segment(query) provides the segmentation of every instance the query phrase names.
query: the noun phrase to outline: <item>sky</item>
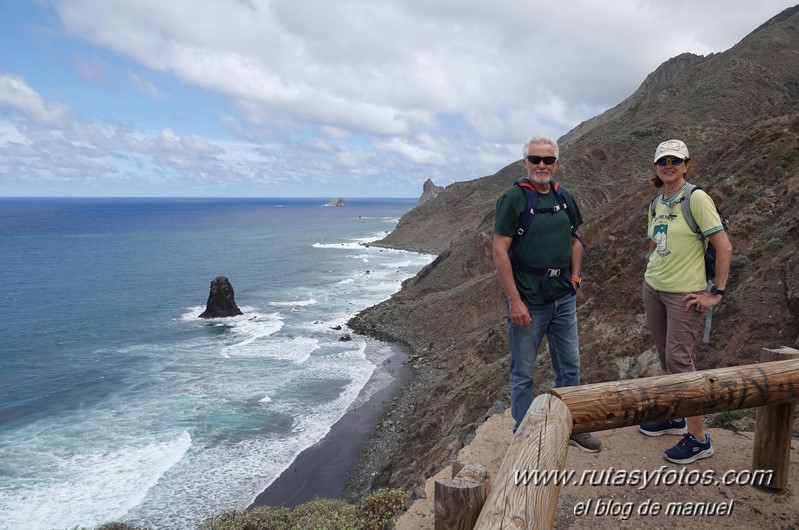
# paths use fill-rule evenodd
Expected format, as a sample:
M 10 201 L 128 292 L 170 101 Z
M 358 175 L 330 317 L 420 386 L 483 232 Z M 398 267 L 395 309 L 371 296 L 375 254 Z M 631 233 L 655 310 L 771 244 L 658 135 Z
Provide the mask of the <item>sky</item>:
M 706 55 L 727 50 L 760 25 L 798 0 L 556 0 L 177 0 L 0 0 L 0 196 L 162 197 L 419 197 L 427 178 L 440 186 L 490 175 L 519 159 L 525 139 L 540 134 L 557 137 L 624 100 L 663 62 L 684 52 Z

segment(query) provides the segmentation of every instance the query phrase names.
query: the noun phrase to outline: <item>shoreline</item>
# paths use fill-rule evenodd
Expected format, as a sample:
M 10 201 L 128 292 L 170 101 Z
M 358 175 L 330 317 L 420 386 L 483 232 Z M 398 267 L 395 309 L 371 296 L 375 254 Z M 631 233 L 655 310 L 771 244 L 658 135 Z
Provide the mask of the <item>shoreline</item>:
M 372 442 L 381 420 L 391 409 L 392 401 L 408 383 L 412 369 L 409 363 L 410 349 L 398 343 L 389 343 L 395 352 L 378 369 L 388 370 L 394 379 L 388 386 L 375 393 L 364 403 L 356 407 L 351 406 L 347 411 L 332 427 L 322 440 L 301 452 L 286 470 L 252 501 L 247 510 L 260 506 L 282 507 L 293 508 L 316 498 L 347 499 L 351 493 L 349 486 L 351 475 L 359 470 L 363 454 L 368 445 Z

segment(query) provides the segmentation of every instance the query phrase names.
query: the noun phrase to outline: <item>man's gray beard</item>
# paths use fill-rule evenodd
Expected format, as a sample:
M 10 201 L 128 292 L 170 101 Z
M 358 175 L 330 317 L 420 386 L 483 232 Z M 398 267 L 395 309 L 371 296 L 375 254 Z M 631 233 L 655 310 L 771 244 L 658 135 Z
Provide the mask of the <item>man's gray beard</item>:
M 542 179 L 534 175 L 529 176 L 533 182 L 541 184 L 549 183 L 551 180 L 551 176 L 549 176 L 544 179 Z

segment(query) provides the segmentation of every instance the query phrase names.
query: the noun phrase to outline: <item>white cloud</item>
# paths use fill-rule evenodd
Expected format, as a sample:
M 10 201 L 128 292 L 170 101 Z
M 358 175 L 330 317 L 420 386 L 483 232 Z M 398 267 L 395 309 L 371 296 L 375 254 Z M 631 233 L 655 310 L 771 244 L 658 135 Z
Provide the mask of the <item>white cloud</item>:
M 562 132 L 622 100 L 661 62 L 686 50 L 704 54 L 718 50 L 752 27 L 751 4 L 670 2 L 668 9 L 655 0 L 572 1 L 531 5 L 521 1 L 454 1 L 347 0 L 333 3 L 321 0 L 226 1 L 210 0 L 141 1 L 63 0 L 58 7 L 66 28 L 74 34 L 129 57 L 154 70 L 171 73 L 185 82 L 228 96 L 262 119 L 280 119 L 390 136 L 412 135 L 430 124 L 439 112 L 494 116 L 470 122 L 480 137 L 492 136 L 496 123 L 521 108 L 520 116 L 533 114 Z M 545 111 L 560 99 L 561 110 L 540 118 L 542 97 Z M 512 124 L 505 128 L 516 133 L 519 127 Z
M 394 138 L 386 141 L 376 141 L 375 146 L 379 149 L 390 151 L 401 155 L 408 160 L 415 163 L 428 165 L 429 164 L 437 165 L 445 163 L 444 157 L 437 153 L 412 144 L 405 140 L 398 138 Z
M 11 142 L 19 144 L 27 144 L 27 138 L 20 133 L 14 125 L 8 122 L 0 121 L 0 146 L 7 142 Z
M 144 78 L 136 73 L 130 73 L 129 77 L 132 84 L 137 90 L 155 99 L 165 99 L 166 96 L 158 89 L 152 81 Z
M 517 159 L 523 139 L 539 132 L 556 137 L 628 97 L 661 62 L 686 51 L 702 54 L 723 51 L 789 4 L 789 0 L 740 1 L 570 0 L 531 3 L 521 0 L 338 0 L 52 0 L 65 40 L 80 49 L 70 55 L 74 69 L 98 87 L 102 112 L 84 100 L 80 87 L 42 85 L 42 76 L 0 75 L 0 135 L 0 156 L 7 160 L 11 148 L 30 169 L 36 156 L 22 156 L 18 139 L 23 137 L 41 162 L 78 166 L 83 163 L 94 182 L 101 182 L 103 166 L 116 178 L 174 187 L 217 179 L 228 188 L 249 183 L 262 194 L 284 193 L 312 178 L 345 183 L 356 193 L 394 184 L 400 195 L 417 194 L 424 179 L 433 176 L 443 184 L 489 173 Z M 127 107 L 131 85 L 153 104 L 147 126 L 113 114 L 115 107 Z M 172 112 L 190 91 L 198 108 Z M 199 120 L 213 123 L 216 131 L 191 132 Z M 96 122 L 78 121 L 72 115 L 89 116 Z M 77 162 L 68 161 L 72 148 Z
M 65 106 L 57 103 L 46 104 L 38 93 L 34 90 L 19 76 L 0 73 L 0 108 L 4 107 L 14 114 L 20 114 L 38 124 L 56 126 L 62 126 L 67 123 L 70 118 L 69 112 Z

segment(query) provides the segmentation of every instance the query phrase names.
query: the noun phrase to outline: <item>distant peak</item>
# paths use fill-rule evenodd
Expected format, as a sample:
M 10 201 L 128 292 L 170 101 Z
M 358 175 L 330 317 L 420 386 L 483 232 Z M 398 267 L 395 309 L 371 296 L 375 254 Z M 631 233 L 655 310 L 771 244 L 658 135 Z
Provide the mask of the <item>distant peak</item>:
M 762 24 L 750 33 L 747 37 L 748 37 L 768 27 L 782 22 L 790 18 L 794 15 L 799 13 L 799 4 L 789 8 L 787 8 L 767 21 Z
M 713 55 L 704 56 L 686 52 L 671 58 L 664 62 L 654 71 L 648 75 L 639 88 L 634 96 L 642 96 L 643 100 L 661 91 L 672 84 L 677 78 L 689 71 Z
M 425 202 L 438 196 L 445 188 L 435 185 L 429 177 L 423 184 L 423 192 L 419 200 L 418 204 L 421 204 Z

